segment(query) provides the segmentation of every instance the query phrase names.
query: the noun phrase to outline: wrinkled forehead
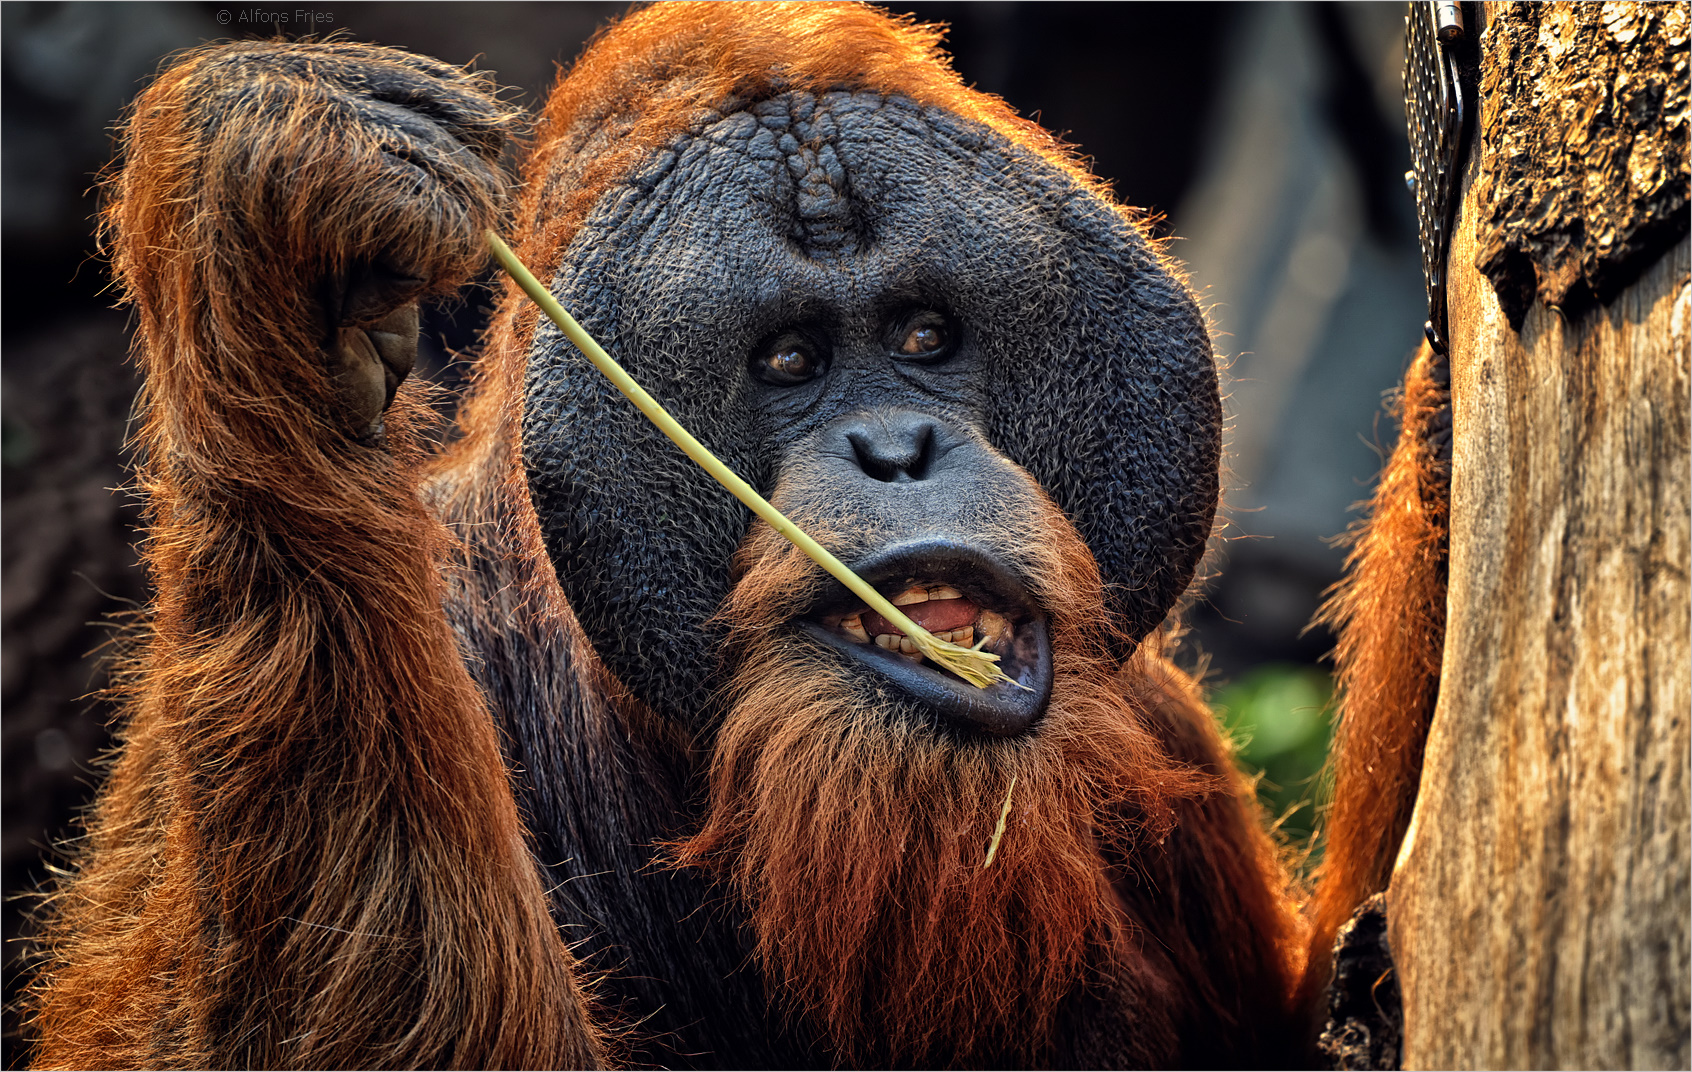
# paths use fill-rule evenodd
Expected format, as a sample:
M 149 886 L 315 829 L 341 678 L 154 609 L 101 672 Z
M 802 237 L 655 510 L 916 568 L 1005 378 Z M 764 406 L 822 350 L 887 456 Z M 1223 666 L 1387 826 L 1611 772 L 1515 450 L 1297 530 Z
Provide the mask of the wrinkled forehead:
M 595 213 L 586 230 L 638 254 L 654 274 L 645 283 L 715 292 L 724 277 L 826 293 L 841 286 L 920 287 L 924 275 L 967 273 L 976 287 L 1038 285 L 1041 266 L 1060 254 L 1060 218 L 1084 193 L 1045 160 L 947 112 L 875 93 L 842 91 L 822 95 L 794 92 L 718 114 L 657 155 Z

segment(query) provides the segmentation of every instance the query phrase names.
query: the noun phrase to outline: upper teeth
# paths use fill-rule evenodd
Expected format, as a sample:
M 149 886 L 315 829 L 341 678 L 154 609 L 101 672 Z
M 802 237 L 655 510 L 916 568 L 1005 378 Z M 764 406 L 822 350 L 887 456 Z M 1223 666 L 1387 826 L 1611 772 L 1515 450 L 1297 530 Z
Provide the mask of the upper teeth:
M 946 585 L 928 587 L 913 585 L 902 592 L 892 597 L 891 602 L 896 606 L 907 606 L 926 602 L 932 600 L 962 599 L 962 594 L 956 589 Z

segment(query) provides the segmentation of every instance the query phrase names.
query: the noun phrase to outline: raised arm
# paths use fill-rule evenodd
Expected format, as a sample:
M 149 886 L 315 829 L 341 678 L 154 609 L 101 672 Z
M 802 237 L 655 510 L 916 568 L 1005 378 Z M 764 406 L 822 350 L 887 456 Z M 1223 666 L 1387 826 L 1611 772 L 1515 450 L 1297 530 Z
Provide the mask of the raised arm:
M 505 191 L 496 156 L 514 117 L 480 81 L 430 59 L 358 44 L 241 44 L 188 53 L 136 102 L 105 222 L 116 269 L 139 318 L 138 356 L 147 376 L 137 437 L 150 518 L 146 555 L 157 598 L 127 673 L 127 746 L 94 810 L 74 874 L 52 902 L 46 962 L 31 1019 L 40 1066 L 259 1067 L 586 1066 L 601 1056 L 515 808 L 493 726 L 442 614 L 440 564 L 449 539 L 415 494 L 424 401 L 403 383 L 416 350 L 416 299 L 453 290 L 481 263 L 480 229 L 498 220 Z

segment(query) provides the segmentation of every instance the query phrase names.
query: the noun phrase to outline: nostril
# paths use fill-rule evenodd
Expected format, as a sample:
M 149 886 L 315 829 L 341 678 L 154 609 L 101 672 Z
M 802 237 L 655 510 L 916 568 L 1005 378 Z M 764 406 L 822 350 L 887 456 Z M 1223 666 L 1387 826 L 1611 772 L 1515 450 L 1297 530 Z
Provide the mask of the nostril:
M 904 468 L 912 480 L 926 480 L 934 455 L 935 428 L 933 424 L 924 422 L 916 432 L 913 453 Z
M 855 459 L 860 469 L 871 478 L 881 482 L 894 482 L 898 477 L 900 469 L 895 460 L 888 458 L 883 450 L 866 434 L 855 432 L 848 434 L 847 438 L 853 448 Z
M 934 457 L 935 427 L 931 421 L 904 423 L 871 429 L 863 426 L 848 431 L 845 436 L 852 447 L 857 464 L 866 475 L 880 482 L 920 481 L 926 479 Z

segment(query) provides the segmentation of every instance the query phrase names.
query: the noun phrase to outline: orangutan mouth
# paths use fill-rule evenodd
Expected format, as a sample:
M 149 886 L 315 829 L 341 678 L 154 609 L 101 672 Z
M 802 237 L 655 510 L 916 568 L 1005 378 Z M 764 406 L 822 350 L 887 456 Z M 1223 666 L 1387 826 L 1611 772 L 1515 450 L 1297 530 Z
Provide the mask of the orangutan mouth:
M 1045 618 L 1014 575 L 987 552 L 969 545 L 944 540 L 886 548 L 852 567 L 918 625 L 940 639 L 967 647 L 977 645 L 1000 657 L 1000 669 L 1020 686 L 1003 683 L 984 689 L 975 688 L 926 659 L 904 632 L 838 586 L 799 624 L 813 636 L 879 674 L 959 728 L 1002 737 L 1021 734 L 1031 728 L 1046 708 L 1052 685 L 1052 663 Z

